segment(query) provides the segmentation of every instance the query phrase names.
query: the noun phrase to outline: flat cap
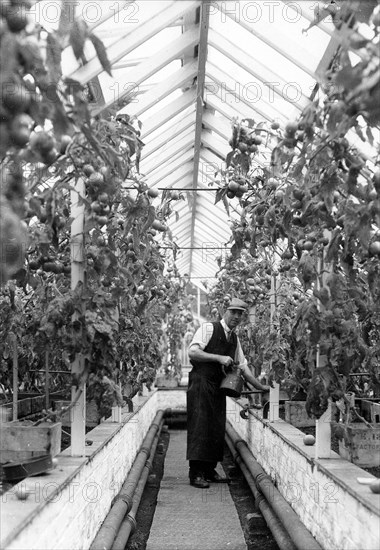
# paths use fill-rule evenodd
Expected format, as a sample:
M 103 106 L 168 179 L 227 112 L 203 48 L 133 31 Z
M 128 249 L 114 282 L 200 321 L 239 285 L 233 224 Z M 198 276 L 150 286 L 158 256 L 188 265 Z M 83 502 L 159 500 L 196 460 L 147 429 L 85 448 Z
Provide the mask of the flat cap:
M 246 311 L 248 308 L 248 304 L 242 300 L 237 298 L 233 298 L 227 308 L 227 310 L 239 310 Z

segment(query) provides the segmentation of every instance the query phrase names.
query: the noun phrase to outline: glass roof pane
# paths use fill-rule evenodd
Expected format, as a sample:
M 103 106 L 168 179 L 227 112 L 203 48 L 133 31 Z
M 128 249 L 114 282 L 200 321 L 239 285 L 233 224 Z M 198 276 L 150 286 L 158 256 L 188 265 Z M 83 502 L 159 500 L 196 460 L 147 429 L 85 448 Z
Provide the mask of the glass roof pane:
M 159 83 L 168 77 L 176 71 L 181 67 L 181 60 L 174 60 L 145 80 L 144 81 L 144 85 L 150 85 Z M 127 71 L 127 73 L 125 69 L 119 70 L 113 70 L 113 74 L 114 80 L 120 83 L 133 82 L 133 68 Z
M 100 24 L 97 25 L 95 33 L 102 39 L 106 47 L 118 42 L 120 36 L 124 36 L 139 27 L 144 21 L 148 20 L 152 13 L 165 8 L 170 2 L 150 0 L 146 0 L 139 2 L 132 1 L 127 3 L 121 1 L 115 2 L 104 1 L 90 2 L 87 0 L 82 0 L 78 2 L 77 12 L 84 14 L 85 21 L 96 21 L 96 16 Z M 161 45 L 172 39 L 171 37 L 177 36 L 176 31 L 180 31 L 180 27 L 168 27 L 162 30 Z M 153 51 L 144 48 L 153 39 L 147 40 L 141 47 L 141 51 L 145 51 L 147 55 Z M 100 22 L 99 13 L 110 16 L 105 22 Z
M 187 119 L 188 115 L 192 112 L 195 116 L 194 106 L 191 106 L 172 118 L 164 124 L 158 129 L 153 132 L 149 135 L 149 142 L 153 142 L 154 140 L 158 138 L 168 130 L 173 128 L 173 134 L 180 126 L 184 119 Z M 141 130 L 144 131 L 144 126 Z
M 315 88 L 316 72 L 329 45 L 332 53 L 331 37 L 336 30 L 332 21 L 328 19 L 306 31 L 315 18 L 316 1 L 293 2 L 274 0 L 209 3 L 210 20 L 205 71 L 204 105 L 194 99 L 198 84 L 195 72 L 197 52 L 189 38 L 177 41 L 178 48 L 167 46 L 193 25 L 197 27 L 197 7 L 202 3 L 149 0 L 140 1 L 105 0 L 77 0 L 76 12 L 104 43 L 114 64 L 112 78 L 103 71 L 97 76 L 97 67 L 78 72 L 91 75 L 95 89 L 99 81 L 99 106 L 103 98 L 108 105 L 120 100 L 128 91 L 131 112 L 137 112 L 143 125 L 141 137 L 146 146 L 143 150 L 140 166 L 148 185 L 163 188 L 168 186 L 193 188 L 193 171 L 198 177 L 199 192 L 184 192 L 185 201 L 178 201 L 172 215 L 174 239 L 180 247 L 194 245 L 201 247 L 204 242 L 224 242 L 230 235 L 229 223 L 240 214 L 238 198 L 230 200 L 230 217 L 226 213 L 222 200 L 215 205 L 215 192 L 209 188 L 219 185 L 214 173 L 223 167 L 231 131 L 230 124 L 233 118 L 252 118 L 257 122 L 276 120 L 282 124 L 288 119 L 296 117 Z M 212 276 L 217 270 L 215 262 L 202 262 L 202 250 L 180 250 L 181 270 L 188 271 L 191 263 L 192 275 L 200 273 Z M 48 31 L 58 28 L 61 0 L 41 0 L 36 8 Z M 269 144 L 261 144 L 253 162 L 257 170 L 269 163 L 271 153 Z M 72 74 L 79 65 L 70 47 L 63 51 L 64 74 Z M 376 152 L 351 131 L 348 137 L 364 154 L 373 159 Z M 181 88 L 168 93 L 180 80 L 171 78 L 183 66 L 187 81 L 181 79 Z M 84 57 L 88 60 L 96 57 L 93 45 L 87 40 Z M 170 54 L 152 64 L 151 58 L 164 47 Z M 316 97 L 323 102 L 323 91 L 319 90 Z M 168 11 L 172 13 L 170 21 L 166 17 Z M 185 110 L 175 115 L 182 105 Z M 141 113 L 148 103 L 150 108 Z M 203 65 L 198 76 L 203 74 Z
M 224 66 L 219 64 L 215 65 L 209 62 L 207 74 L 216 82 L 216 87 L 215 92 L 222 101 L 232 100 L 232 104 L 245 104 L 253 110 L 257 111 L 270 120 L 289 115 L 294 112 L 297 107 L 294 103 L 286 102 L 280 98 L 276 102 L 277 94 L 270 98 L 270 91 L 268 88 L 268 101 L 264 99 L 265 95 L 262 84 L 250 77 L 245 80 L 240 80 L 238 76 L 236 78 L 236 72 L 226 71 L 220 71 L 216 66 Z M 210 54 L 212 48 L 210 46 Z
M 307 96 L 310 96 L 310 88 L 301 89 L 299 83 L 292 83 L 288 81 L 286 85 L 286 90 L 281 88 L 273 82 L 261 81 L 256 78 L 233 62 L 214 48 L 209 46 L 208 61 L 218 67 L 223 67 L 223 71 L 234 76 L 237 82 L 238 86 L 237 90 L 239 94 L 247 99 L 249 103 L 264 105 L 263 109 L 266 109 L 268 102 L 271 108 L 278 110 L 278 115 L 294 110 L 294 106 L 298 104 L 302 97 L 302 93 Z M 288 101 L 281 96 L 281 92 Z
M 312 29 L 306 33 L 301 33 L 309 24 L 302 16 L 299 21 L 292 22 L 282 15 L 279 10 L 281 2 L 273 2 L 272 10 L 264 9 L 264 3 L 252 2 L 239 2 L 239 11 L 234 20 L 220 13 L 212 15 L 210 21 L 212 27 L 225 36 L 239 37 L 238 44 L 248 52 L 252 52 L 252 57 L 257 56 L 260 62 L 275 70 L 286 82 L 293 81 L 306 85 L 313 80 L 291 61 L 287 60 L 286 55 L 292 56 L 308 67 L 312 71 L 316 68 L 324 51 L 330 39 L 328 34 L 318 29 Z M 275 41 L 278 48 L 284 52 L 283 56 L 259 38 L 260 34 L 268 36 L 269 40 Z M 254 4 L 260 15 L 254 16 L 253 11 Z M 243 21 L 252 32 L 247 31 L 242 25 Z M 273 16 L 269 15 L 273 10 Z
M 143 122 L 152 116 L 157 112 L 161 110 L 163 107 L 168 106 L 172 103 L 174 99 L 176 99 L 182 95 L 182 91 L 180 89 L 176 89 L 171 93 L 164 98 L 149 109 L 147 110 L 139 117 L 141 120 Z
M 149 57 L 156 53 L 169 43 L 179 37 L 182 33 L 181 27 L 179 26 L 177 27 L 169 27 L 164 29 L 138 47 L 133 50 L 133 56 L 142 57 Z

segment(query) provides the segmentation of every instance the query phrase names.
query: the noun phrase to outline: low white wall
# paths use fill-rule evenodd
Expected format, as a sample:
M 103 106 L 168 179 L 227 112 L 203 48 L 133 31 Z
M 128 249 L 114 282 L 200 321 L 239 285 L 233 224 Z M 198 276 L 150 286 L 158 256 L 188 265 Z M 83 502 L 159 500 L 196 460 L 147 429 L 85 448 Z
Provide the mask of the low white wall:
M 157 396 L 159 392 L 153 391 L 149 396 L 134 398 L 135 413 L 124 412 L 120 425 L 106 420 L 87 434 L 85 439 L 93 443 L 86 447 L 86 458 L 71 457 L 69 448 L 58 456 L 58 465 L 55 469 L 43 476 L 30 477 L 19 483 L 1 497 L 1 536 L 0 547 L 4 550 L 71 550 L 88 548 L 109 511 L 113 500 L 120 490 L 156 414 L 159 409 Z M 26 489 L 33 491 L 26 500 L 19 500 L 17 493 Z
M 280 492 L 291 505 L 305 525 L 325 550 L 378 550 L 380 546 L 380 497 L 370 491 L 369 487 L 358 483 L 356 478 L 370 476 L 367 472 L 342 458 L 332 451 L 330 459 L 314 459 L 315 448 L 303 444 L 303 432 L 281 420 L 272 423 L 261 418 L 260 413 L 249 414 L 249 420 L 240 417 L 241 404 L 228 397 L 227 414 L 228 420 L 239 435 L 247 444 L 252 453 L 267 474 L 271 476 Z

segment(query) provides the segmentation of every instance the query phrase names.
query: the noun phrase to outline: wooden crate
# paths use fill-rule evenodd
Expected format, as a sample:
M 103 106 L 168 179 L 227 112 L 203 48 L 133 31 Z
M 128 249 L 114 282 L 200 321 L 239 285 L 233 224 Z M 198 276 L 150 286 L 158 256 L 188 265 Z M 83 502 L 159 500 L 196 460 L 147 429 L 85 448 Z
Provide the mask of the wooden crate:
M 296 427 L 310 427 L 315 426 L 315 419 L 311 418 L 307 415 L 305 405 L 306 401 L 291 401 L 287 400 L 289 401 L 285 401 L 285 421 L 291 424 Z
M 352 423 L 347 426 L 346 441 L 343 439 L 339 441 L 339 453 L 341 457 L 361 467 L 367 468 L 380 466 L 380 425 L 373 425 L 373 429 L 369 428 L 363 423 Z
M 17 401 L 17 412 L 18 418 L 21 418 L 30 415 L 32 411 L 31 398 L 26 398 Z M 3 406 L 9 411 L 9 415 L 12 416 L 13 407 L 13 403 L 7 403 L 7 404 Z
M 368 422 L 376 424 L 380 424 L 380 405 L 379 400 L 363 399 L 355 399 L 355 403 L 359 408 L 360 413 Z
M 55 456 L 61 452 L 61 430 L 62 426 L 61 422 L 55 423 L 44 422 L 34 427 L 31 422 L 15 421 L 11 422 L 3 422 L 0 427 L 0 463 L 12 462 L 16 462 L 35 457 L 49 454 Z
M 37 414 L 41 412 L 46 406 L 46 401 L 45 396 L 36 396 L 19 399 L 17 402 L 17 413 L 18 419 L 28 416 L 32 414 Z M 13 403 L 8 403 L 3 406 L 9 411 L 12 416 L 13 407 Z

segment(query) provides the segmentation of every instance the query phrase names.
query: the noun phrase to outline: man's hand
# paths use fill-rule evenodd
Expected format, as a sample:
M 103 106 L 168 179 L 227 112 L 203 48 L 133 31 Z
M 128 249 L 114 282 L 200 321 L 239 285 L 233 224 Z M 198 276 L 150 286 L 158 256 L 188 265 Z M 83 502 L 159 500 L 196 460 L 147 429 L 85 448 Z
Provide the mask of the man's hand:
M 233 365 L 234 361 L 230 356 L 219 355 L 219 361 L 223 367 L 228 367 Z
M 234 360 L 229 356 L 225 356 L 221 355 L 219 361 L 222 367 L 222 370 L 224 374 L 225 375 L 232 370 L 231 367 L 233 366 L 234 362 Z

